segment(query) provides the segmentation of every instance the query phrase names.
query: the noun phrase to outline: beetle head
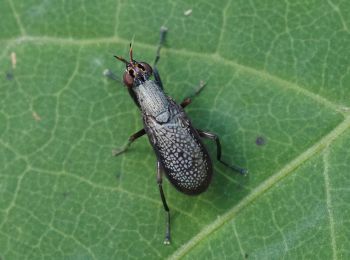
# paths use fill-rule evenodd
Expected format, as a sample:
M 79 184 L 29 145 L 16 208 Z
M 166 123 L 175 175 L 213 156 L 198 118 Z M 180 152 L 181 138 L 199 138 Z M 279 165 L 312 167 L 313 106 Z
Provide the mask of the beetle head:
M 126 69 L 123 77 L 123 81 L 126 86 L 131 88 L 131 87 L 140 85 L 141 84 L 150 78 L 152 74 L 152 68 L 148 63 L 144 62 L 140 62 L 136 61 L 133 59 L 133 55 L 131 43 L 130 44 L 130 49 L 129 51 L 130 61 L 128 61 L 122 57 L 118 56 L 113 56 L 126 64 Z

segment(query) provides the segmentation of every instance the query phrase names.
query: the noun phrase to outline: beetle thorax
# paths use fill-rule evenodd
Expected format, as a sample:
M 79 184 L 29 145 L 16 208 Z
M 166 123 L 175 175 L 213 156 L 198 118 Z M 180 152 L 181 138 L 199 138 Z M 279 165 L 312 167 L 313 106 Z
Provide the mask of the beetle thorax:
M 146 80 L 144 83 L 137 86 L 133 88 L 135 93 L 136 93 L 137 99 L 141 107 L 142 111 L 148 115 L 150 115 L 155 118 L 158 122 L 163 123 L 167 122 L 169 118 L 169 109 L 168 111 L 169 102 L 163 91 L 154 81 L 150 80 Z

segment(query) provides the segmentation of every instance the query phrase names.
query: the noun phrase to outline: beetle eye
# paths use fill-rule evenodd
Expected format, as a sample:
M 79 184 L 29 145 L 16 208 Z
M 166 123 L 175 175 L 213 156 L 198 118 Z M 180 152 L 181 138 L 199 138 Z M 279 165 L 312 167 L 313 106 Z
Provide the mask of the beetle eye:
M 130 71 L 126 71 L 124 74 L 123 79 L 124 84 L 128 87 L 132 87 L 134 82 L 134 71 L 132 70 L 128 70 Z
M 129 69 L 131 70 L 128 70 L 129 75 L 134 78 L 135 77 L 135 73 L 133 69 Z
M 150 76 L 152 73 L 152 68 L 149 64 L 144 62 L 140 62 L 139 64 L 138 62 L 138 66 L 141 70 L 146 71 Z
M 137 67 L 138 65 L 138 69 L 139 67 L 142 71 L 146 71 L 145 70 L 144 66 L 140 63 L 138 63 Z

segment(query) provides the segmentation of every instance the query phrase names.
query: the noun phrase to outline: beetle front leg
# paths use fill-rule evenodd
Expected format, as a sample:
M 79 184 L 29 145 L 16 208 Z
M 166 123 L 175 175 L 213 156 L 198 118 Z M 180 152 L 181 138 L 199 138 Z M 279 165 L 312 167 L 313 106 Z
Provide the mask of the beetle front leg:
M 243 175 L 247 174 L 248 172 L 248 170 L 234 165 L 230 165 L 221 159 L 221 146 L 219 138 L 216 134 L 209 132 L 204 131 L 197 129 L 198 132 L 201 137 L 210 139 L 215 141 L 216 142 L 217 150 L 217 160 L 223 164 L 224 165 L 238 172 Z
M 106 69 L 103 71 L 103 75 L 108 78 L 112 80 L 116 81 L 122 84 L 123 84 L 123 80 L 121 79 L 109 69 Z
M 160 29 L 160 40 L 157 48 L 155 61 L 154 62 L 153 69 L 153 73 L 156 83 L 162 88 L 160 89 L 164 89 L 163 86 L 159 73 L 157 67 L 158 61 L 159 63 L 160 56 L 160 52 L 161 48 L 163 45 L 165 41 L 166 35 L 168 29 L 166 27 L 162 26 Z
M 154 65 L 153 69 L 153 73 L 155 80 L 157 84 L 162 90 L 164 89 L 160 76 L 156 67 Z
M 160 194 L 164 209 L 166 212 L 166 228 L 164 244 L 166 244 L 166 245 L 170 244 L 170 211 L 168 206 L 166 200 L 163 190 L 162 185 L 162 167 L 159 161 L 157 161 L 157 181 L 160 193 Z
M 140 137 L 141 137 L 146 133 L 145 129 L 142 129 L 137 132 L 129 137 L 128 142 L 127 144 L 126 144 L 122 147 L 118 149 L 114 149 L 112 152 L 113 155 L 116 156 L 117 156 L 122 153 L 126 151 L 133 142 Z
M 160 52 L 161 48 L 163 45 L 165 41 L 167 31 L 168 31 L 167 27 L 163 26 L 161 26 L 160 31 L 160 38 L 156 53 L 156 59 L 155 57 L 154 67 L 156 67 L 158 62 L 160 58 Z

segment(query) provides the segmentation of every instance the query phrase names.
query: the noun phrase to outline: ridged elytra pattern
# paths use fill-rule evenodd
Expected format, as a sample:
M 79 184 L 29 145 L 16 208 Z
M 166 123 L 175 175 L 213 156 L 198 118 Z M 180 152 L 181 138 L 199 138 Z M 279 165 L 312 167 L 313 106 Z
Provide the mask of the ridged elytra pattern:
M 197 132 L 186 115 L 182 107 L 165 94 L 155 82 L 149 80 L 135 88 L 135 92 L 141 105 L 144 126 L 150 141 L 154 149 L 167 177 L 174 186 L 179 190 L 187 194 L 193 195 L 198 194 L 206 190 L 210 182 L 212 174 L 212 166 L 210 158 L 206 149 L 202 143 Z

